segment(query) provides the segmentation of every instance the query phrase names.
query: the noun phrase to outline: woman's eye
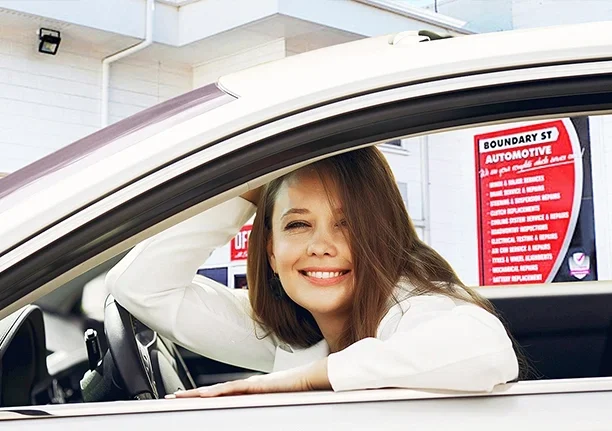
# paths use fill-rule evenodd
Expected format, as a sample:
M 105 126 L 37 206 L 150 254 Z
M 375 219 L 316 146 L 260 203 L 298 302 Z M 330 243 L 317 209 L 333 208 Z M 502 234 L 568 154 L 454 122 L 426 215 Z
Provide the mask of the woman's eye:
M 285 230 L 289 230 L 294 229 L 303 228 L 308 226 L 307 223 L 300 221 L 289 222 L 285 227 Z
M 343 219 L 336 223 L 336 226 L 344 228 L 348 227 L 348 221 L 347 223 L 346 219 Z

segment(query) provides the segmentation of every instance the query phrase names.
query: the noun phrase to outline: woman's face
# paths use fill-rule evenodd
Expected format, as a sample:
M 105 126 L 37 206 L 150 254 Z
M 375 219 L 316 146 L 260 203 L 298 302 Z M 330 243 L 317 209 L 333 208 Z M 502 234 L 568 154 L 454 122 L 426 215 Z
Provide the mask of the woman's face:
M 353 292 L 353 266 L 341 204 L 335 189 L 331 188 L 329 197 L 317 173 L 311 170 L 304 170 L 288 178 L 279 189 L 272 214 L 272 236 L 268 244 L 268 252 L 270 263 L 274 272 L 278 273 L 286 293 L 295 302 L 312 313 L 315 318 L 319 315 L 341 315 L 350 312 L 350 305 Z

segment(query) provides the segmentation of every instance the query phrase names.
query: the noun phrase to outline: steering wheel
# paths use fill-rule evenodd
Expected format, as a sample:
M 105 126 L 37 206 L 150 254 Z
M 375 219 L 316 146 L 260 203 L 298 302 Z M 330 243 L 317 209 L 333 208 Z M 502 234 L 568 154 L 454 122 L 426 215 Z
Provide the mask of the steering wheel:
M 159 337 L 157 333 L 144 325 L 119 304 L 109 295 L 105 301 L 104 324 L 104 329 L 111 357 L 115 367 L 123 383 L 122 387 L 129 398 L 138 400 L 163 398 L 167 393 L 196 387 L 174 344 Z M 183 375 L 181 379 L 180 370 Z

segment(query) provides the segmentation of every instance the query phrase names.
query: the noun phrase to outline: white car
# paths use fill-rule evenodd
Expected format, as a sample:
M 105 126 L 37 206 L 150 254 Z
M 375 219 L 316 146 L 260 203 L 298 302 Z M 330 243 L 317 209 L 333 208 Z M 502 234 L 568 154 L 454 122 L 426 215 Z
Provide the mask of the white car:
M 222 369 L 177 347 L 145 328 L 109 298 L 105 308 L 102 352 L 103 361 L 96 375 L 91 373 L 81 327 L 62 317 L 79 302 L 80 287 L 108 269 L 136 243 L 193 215 L 320 157 L 396 139 L 489 125 L 607 114 L 612 111 L 612 23 L 592 24 L 444 38 L 428 33 L 407 33 L 367 39 L 303 54 L 220 78 L 217 84 L 197 89 L 99 131 L 0 180 L 0 418 L 2 429 L 89 429 L 167 427 L 178 429 L 196 426 L 208 429 L 439 429 L 450 426 L 473 430 L 528 429 L 610 429 L 612 418 L 612 282 L 600 281 L 482 288 L 481 292 L 495 303 L 540 377 L 496 387 L 492 393 L 465 393 L 388 389 L 334 393 L 322 392 L 234 396 L 215 399 L 161 400 L 166 388 L 174 385 L 193 386 L 193 374 L 243 373 L 249 370 Z

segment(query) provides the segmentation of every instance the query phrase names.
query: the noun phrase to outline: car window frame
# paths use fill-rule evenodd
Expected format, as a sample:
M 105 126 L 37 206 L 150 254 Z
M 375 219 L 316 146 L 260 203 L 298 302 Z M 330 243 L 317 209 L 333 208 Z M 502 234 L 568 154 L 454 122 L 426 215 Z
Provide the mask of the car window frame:
M 612 72 L 602 74 L 558 77 L 531 81 L 506 82 L 488 86 L 471 87 L 446 93 L 407 98 L 333 116 L 251 143 L 240 150 L 219 156 L 173 178 L 131 199 L 35 252 L 0 274 L 0 309 L 15 309 L 22 305 L 19 301 L 67 272 L 166 219 L 205 201 L 275 171 L 315 158 L 400 136 L 411 136 L 438 131 L 497 122 L 579 114 L 610 112 L 612 108 Z
M 553 65 L 544 64 L 531 68 L 524 65 L 518 65 L 508 69 L 480 70 L 434 78 L 409 81 L 405 84 L 364 90 L 345 97 L 328 100 L 320 95 L 314 101 L 307 97 L 311 105 L 296 110 L 295 105 L 303 104 L 303 101 L 292 103 L 284 107 L 267 107 L 258 115 L 246 121 L 231 121 L 233 129 L 214 137 L 210 142 L 205 140 L 199 147 L 195 146 L 190 152 L 172 160 L 164 160 L 161 164 L 150 168 L 126 183 L 108 191 L 109 194 L 117 194 L 142 179 L 148 180 L 169 165 L 178 165 L 194 154 L 200 154 L 208 147 L 223 145 L 237 137 L 251 139 L 255 142 L 275 133 L 281 133 L 319 119 L 336 116 L 351 110 L 356 110 L 409 97 L 414 98 L 430 95 L 447 93 L 473 87 L 480 87 L 520 81 L 533 81 L 548 77 L 570 77 L 576 75 L 596 75 L 604 73 L 612 73 L 612 61 L 607 59 L 599 61 L 593 59 L 578 61 L 571 65 L 567 62 Z M 73 208 L 65 217 L 58 219 L 47 219 L 38 232 L 34 232 L 24 240 L 3 247 L 0 251 L 0 272 L 12 264 L 10 258 L 7 265 L 6 255 L 37 236 L 50 230 L 58 223 L 73 215 L 82 213 L 88 207 L 95 205 L 101 198 L 97 197 L 89 201 L 82 206 Z M 247 109 L 238 108 L 236 104 L 232 104 L 231 110 L 238 110 L 243 116 L 250 111 L 254 101 L 246 101 Z M 141 150 L 148 148 L 146 139 L 137 146 Z M 169 122 L 173 124 L 177 122 L 177 117 L 170 117 Z M 173 145 L 185 145 L 182 141 L 173 142 Z M 150 188 L 156 184 L 146 184 Z M 4 203 L 4 198 L 0 203 L 0 208 Z M 239 105 L 244 101 L 237 99 Z M 207 129 L 199 127 L 200 132 Z M 197 163 L 207 162 L 200 159 Z

